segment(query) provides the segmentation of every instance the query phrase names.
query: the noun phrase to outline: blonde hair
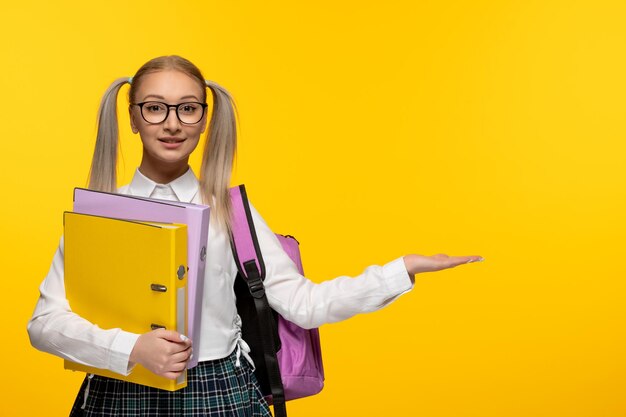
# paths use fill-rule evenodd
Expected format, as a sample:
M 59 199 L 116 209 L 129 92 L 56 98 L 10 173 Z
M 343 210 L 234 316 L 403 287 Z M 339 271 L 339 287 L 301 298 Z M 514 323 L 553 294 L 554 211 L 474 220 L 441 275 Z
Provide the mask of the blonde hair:
M 172 55 L 155 58 L 144 64 L 132 78 L 120 78 L 114 81 L 105 92 L 98 111 L 98 132 L 90 172 L 89 189 L 116 193 L 117 187 L 116 169 L 119 137 L 117 113 L 117 98 L 120 88 L 127 83 L 131 83 L 128 95 L 130 105 L 135 102 L 135 95 L 146 74 L 167 70 L 174 70 L 182 72 L 197 81 L 203 92 L 202 100 L 206 102 L 206 87 L 212 92 L 213 108 L 206 137 L 199 181 L 202 201 L 212 206 L 211 215 L 217 221 L 217 225 L 230 232 L 232 209 L 228 190 L 236 151 L 237 134 L 236 125 L 236 108 L 233 100 L 227 90 L 213 82 L 205 80 L 201 72 L 193 63 L 179 56 Z

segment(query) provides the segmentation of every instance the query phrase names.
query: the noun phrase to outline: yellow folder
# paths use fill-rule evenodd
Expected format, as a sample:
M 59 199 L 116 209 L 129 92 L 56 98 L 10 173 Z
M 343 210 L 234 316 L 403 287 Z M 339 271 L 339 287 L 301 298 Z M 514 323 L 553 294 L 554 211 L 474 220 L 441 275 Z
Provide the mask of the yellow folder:
M 141 334 L 159 327 L 175 330 L 186 335 L 187 233 L 187 225 L 123 220 L 68 212 L 64 215 L 65 265 L 65 282 L 66 296 L 73 311 L 103 329 L 118 328 L 131 332 Z M 173 380 L 158 376 L 139 365 L 127 376 L 65 360 L 65 368 L 105 376 L 172 391 L 186 387 L 186 372 L 177 379 Z

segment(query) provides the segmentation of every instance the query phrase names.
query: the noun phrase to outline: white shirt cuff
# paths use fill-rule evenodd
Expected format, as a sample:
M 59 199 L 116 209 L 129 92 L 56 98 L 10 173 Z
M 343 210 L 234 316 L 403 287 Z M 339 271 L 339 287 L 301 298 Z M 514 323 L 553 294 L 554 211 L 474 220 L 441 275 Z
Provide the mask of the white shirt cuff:
M 110 369 L 115 372 L 127 376 L 132 369 L 129 362 L 130 355 L 136 342 L 140 335 L 123 331 L 120 331 L 114 339 L 111 346 L 110 357 Z
M 386 300 L 386 304 L 394 300 L 401 295 L 409 291 L 413 288 L 414 284 L 406 269 L 403 257 L 402 257 L 390 262 L 383 266 L 383 274 L 384 278 L 383 281 L 388 289 L 388 293 L 392 295 L 391 299 Z

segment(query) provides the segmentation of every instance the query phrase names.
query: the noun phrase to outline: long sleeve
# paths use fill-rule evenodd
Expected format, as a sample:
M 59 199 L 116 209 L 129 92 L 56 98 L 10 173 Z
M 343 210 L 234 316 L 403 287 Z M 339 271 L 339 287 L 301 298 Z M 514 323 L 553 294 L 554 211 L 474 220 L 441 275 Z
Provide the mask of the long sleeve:
M 63 240 L 62 238 L 54 257 L 49 272 L 40 286 L 40 295 L 32 317 L 29 322 L 27 327 L 31 343 L 37 349 L 83 364 L 108 370 L 125 375 L 129 374 L 129 356 L 139 335 L 127 332 L 120 329 L 102 329 L 72 312 L 65 295 L 64 278 L 64 269 Z
M 284 251 L 276 237 L 255 209 L 251 207 L 252 215 L 266 268 L 265 288 L 269 303 L 282 316 L 304 328 L 318 327 L 322 324 L 344 320 L 357 314 L 375 311 L 387 305 L 403 294 L 412 289 L 413 283 L 407 272 L 402 257 L 382 266 L 370 266 L 360 275 L 354 278 L 343 276 L 317 284 L 302 276 L 293 262 Z

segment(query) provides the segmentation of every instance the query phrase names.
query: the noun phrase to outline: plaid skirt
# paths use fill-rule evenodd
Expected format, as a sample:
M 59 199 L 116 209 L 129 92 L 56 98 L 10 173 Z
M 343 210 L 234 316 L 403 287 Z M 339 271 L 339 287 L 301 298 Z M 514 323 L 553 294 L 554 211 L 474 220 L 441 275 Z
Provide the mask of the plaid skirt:
M 114 416 L 119 417 L 170 416 L 245 417 L 271 417 L 268 405 L 264 399 L 250 364 L 242 357 L 238 367 L 235 352 L 223 359 L 201 362 L 187 372 L 187 387 L 173 392 L 153 388 L 96 375 L 89 380 L 89 376 L 85 378 L 71 411 L 70 417 L 86 416 Z M 87 401 L 83 400 L 87 389 Z

